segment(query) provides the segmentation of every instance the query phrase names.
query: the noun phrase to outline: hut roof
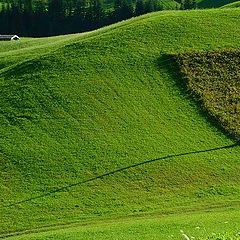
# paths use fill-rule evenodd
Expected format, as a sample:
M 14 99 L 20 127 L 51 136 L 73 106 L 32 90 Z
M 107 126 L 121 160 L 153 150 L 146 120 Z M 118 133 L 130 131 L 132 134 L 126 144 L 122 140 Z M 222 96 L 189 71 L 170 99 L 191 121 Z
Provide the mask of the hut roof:
M 20 38 L 16 35 L 0 35 L 0 40 L 19 40 Z

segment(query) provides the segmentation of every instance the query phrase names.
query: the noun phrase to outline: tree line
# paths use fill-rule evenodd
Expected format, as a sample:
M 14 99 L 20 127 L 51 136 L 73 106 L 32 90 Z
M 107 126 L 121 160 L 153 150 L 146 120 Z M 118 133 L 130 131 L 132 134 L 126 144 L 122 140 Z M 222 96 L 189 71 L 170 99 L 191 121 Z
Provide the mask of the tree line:
M 110 6 L 100 0 L 25 0 L 10 0 L 7 2 L 0 2 L 0 34 L 18 34 L 22 36 L 30 36 L 35 37 L 74 33 L 82 32 L 91 30 L 136 16 L 155 11 L 163 10 L 164 6 L 161 0 L 111 0 L 109 3 Z M 183 0 L 186 1 L 195 1 L 193 0 Z

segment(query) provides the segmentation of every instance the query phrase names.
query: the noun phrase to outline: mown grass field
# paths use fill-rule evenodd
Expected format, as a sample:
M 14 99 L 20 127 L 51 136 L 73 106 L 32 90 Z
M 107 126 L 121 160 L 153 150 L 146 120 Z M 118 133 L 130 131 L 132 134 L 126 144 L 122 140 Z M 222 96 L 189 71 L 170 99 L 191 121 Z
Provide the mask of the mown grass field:
M 205 218 L 205 210 L 222 209 L 222 221 L 236 222 L 239 203 L 239 156 L 240 146 L 211 122 L 185 89 L 183 80 L 177 71 L 172 59 L 167 59 L 167 55 L 195 51 L 209 51 L 240 47 L 239 36 L 240 10 L 180 11 L 169 11 L 151 14 L 114 25 L 91 33 L 44 39 L 23 39 L 19 42 L 0 42 L 0 59 L 1 66 L 0 81 L 1 100 L 0 105 L 0 128 L 1 194 L 1 234 L 54 225 L 81 223 L 131 216 L 145 215 L 143 223 L 134 226 L 140 230 L 142 224 L 148 228 L 148 215 L 155 214 L 161 215 L 174 214 L 179 227 L 182 216 L 184 222 L 191 218 L 185 212 L 196 211 L 196 221 L 192 215 L 192 227 L 201 217 Z M 221 232 L 225 231 L 232 236 L 236 234 L 236 228 L 219 224 L 215 231 Z M 76 228 L 71 235 L 72 239 L 78 239 L 78 234 L 89 234 L 83 229 Z M 103 239 L 111 235 L 107 226 L 103 230 Z M 128 227 L 124 224 L 116 227 L 115 237 L 119 231 Z M 207 226 L 217 224 L 217 218 L 213 217 Z M 90 234 L 96 234 L 102 226 L 97 225 Z M 39 239 L 51 239 L 47 232 Z M 59 239 L 64 238 L 65 231 L 59 233 Z M 135 236 L 131 231 L 122 236 Z M 159 230 L 154 227 L 153 234 L 158 234 Z M 236 209 L 234 214 L 230 213 L 229 208 Z

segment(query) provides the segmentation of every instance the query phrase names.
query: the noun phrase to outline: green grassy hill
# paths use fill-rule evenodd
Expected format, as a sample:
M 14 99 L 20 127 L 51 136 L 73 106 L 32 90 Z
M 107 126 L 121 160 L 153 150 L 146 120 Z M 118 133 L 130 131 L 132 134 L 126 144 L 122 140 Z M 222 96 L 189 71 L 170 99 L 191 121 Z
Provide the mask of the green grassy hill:
M 199 0 L 197 5 L 199 9 L 200 8 L 218 8 L 224 6 L 224 5 L 233 3 L 237 1 L 238 0 Z
M 240 6 L 240 1 L 235 2 L 231 3 L 230 3 L 223 6 L 221 7 L 224 8 L 239 8 Z
M 239 36 L 240 10 L 173 11 L 150 14 L 114 25 L 91 33 L 44 39 L 24 39 L 19 42 L 0 43 L 0 49 L 6 49 L 0 53 L 1 74 L 0 79 L 0 113 L 1 209 L 1 233 L 18 231 L 75 222 L 82 223 L 131 216 L 148 216 L 148 214 L 182 214 L 194 211 L 202 216 L 205 210 L 223 209 L 224 217 L 237 221 L 237 214 L 230 218 L 227 210 L 238 208 L 240 193 L 239 158 L 240 146 L 209 121 L 206 115 L 192 99 L 187 92 L 171 58 L 165 57 L 171 54 L 202 50 L 206 51 L 240 47 Z M 225 229 L 219 224 L 219 232 Z

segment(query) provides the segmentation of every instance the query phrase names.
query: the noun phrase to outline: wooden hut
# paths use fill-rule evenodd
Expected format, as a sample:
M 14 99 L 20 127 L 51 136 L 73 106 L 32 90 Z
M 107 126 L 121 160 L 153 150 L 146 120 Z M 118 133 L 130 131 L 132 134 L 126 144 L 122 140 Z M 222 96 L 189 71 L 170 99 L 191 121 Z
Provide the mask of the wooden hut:
M 16 35 L 0 35 L 0 41 L 8 41 L 19 40 L 20 38 Z

